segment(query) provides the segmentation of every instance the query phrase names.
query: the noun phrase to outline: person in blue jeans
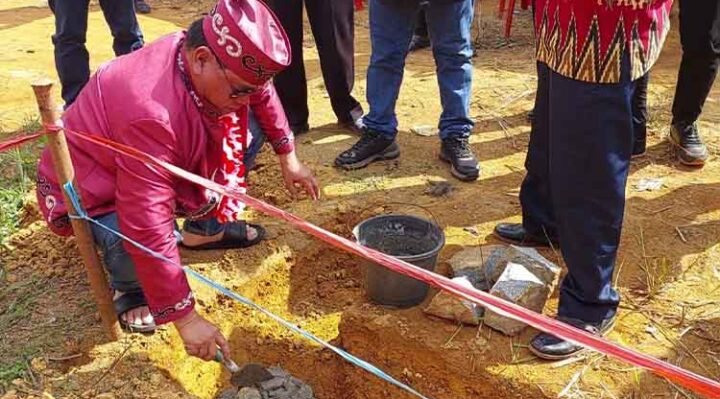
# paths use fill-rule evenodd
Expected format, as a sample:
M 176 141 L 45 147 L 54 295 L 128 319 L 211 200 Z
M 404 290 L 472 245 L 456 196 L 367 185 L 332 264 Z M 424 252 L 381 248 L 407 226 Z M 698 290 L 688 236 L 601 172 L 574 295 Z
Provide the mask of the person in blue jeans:
M 336 166 L 348 170 L 363 168 L 372 162 L 397 158 L 401 153 L 396 141 L 398 123 L 395 108 L 403 76 L 405 61 L 421 4 L 421 0 L 370 0 L 369 11 L 372 52 L 367 74 L 367 101 L 370 107 L 369 113 L 363 117 L 363 134 L 359 141 L 338 156 L 335 161 Z M 467 141 L 475 124 L 468 115 L 472 80 L 472 57 L 471 28 L 473 16 L 473 0 L 431 0 L 425 9 L 434 58 L 436 63 L 442 109 L 439 125 L 441 144 L 440 159 L 450 164 L 452 174 L 462 181 L 473 181 L 479 177 L 479 164 Z
M 56 31 L 52 38 L 56 68 L 62 88 L 61 94 L 67 108 L 72 104 L 80 91 L 90 78 L 89 55 L 85 45 L 87 31 L 89 0 L 49 0 L 49 5 L 55 16 Z M 144 39 L 137 20 L 134 7 L 134 0 L 100 0 L 99 3 L 114 40 L 113 49 L 116 56 L 124 55 L 140 48 L 144 45 Z

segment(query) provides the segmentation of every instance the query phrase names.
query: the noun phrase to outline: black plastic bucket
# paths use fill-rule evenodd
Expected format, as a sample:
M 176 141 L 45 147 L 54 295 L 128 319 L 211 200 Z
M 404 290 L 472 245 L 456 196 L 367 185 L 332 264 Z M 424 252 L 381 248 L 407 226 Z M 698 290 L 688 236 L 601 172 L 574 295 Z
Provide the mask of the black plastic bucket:
M 442 229 L 435 223 L 413 216 L 392 214 L 370 218 L 355 226 L 353 233 L 358 243 L 403 260 L 430 271 L 434 271 L 437 263 L 438 256 L 445 243 L 445 238 Z M 427 284 L 406 276 L 399 274 L 373 262 L 365 261 L 366 267 L 365 289 L 370 299 L 379 305 L 398 307 L 409 307 L 417 305 L 423 301 L 427 295 L 429 288 Z

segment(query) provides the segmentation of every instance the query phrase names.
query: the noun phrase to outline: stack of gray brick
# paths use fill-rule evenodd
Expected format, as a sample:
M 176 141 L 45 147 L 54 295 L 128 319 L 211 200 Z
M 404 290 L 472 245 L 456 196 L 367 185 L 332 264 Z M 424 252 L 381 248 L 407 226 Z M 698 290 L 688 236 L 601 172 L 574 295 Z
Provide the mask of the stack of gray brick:
M 244 383 L 248 386 L 237 386 L 221 393 L 217 398 L 220 399 L 314 399 L 314 395 L 311 387 L 300 380 L 294 377 L 279 367 L 272 367 L 267 369 L 269 374 L 264 381 L 248 381 Z

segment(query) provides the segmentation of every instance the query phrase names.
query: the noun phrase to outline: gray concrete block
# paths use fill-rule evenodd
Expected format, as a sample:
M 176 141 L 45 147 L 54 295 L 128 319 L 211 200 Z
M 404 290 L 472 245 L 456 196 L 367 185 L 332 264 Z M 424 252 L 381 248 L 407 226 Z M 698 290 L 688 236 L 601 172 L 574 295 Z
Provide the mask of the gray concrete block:
M 489 277 L 491 274 L 487 267 L 498 264 L 497 259 L 501 260 L 504 259 L 503 255 L 506 250 L 506 246 L 496 245 L 487 245 L 483 246 L 466 248 L 456 253 L 448 262 L 452 271 L 452 277 L 466 277 L 475 288 L 486 291 L 490 288 L 492 284 Z
M 289 374 L 286 372 L 281 368 L 277 366 L 273 366 L 267 369 L 274 377 L 279 377 L 283 378 L 287 376 Z
M 312 389 L 307 385 L 303 385 L 300 389 L 296 394 L 296 397 L 292 399 L 314 399 L 314 394 Z
M 481 307 L 458 298 L 451 294 L 441 290 L 432 300 L 428 306 L 423 310 L 425 313 L 445 319 L 452 320 L 471 325 L 479 325 L 482 318 L 484 309 Z M 472 286 L 467 277 L 455 277 L 453 280 L 467 286 Z
M 284 378 L 279 377 L 275 377 L 275 378 L 265 381 L 264 381 L 260 383 L 260 387 L 262 391 L 272 391 L 279 388 L 283 387 L 285 380 Z
M 228 389 L 221 392 L 217 397 L 217 399 L 237 399 L 238 391 L 237 389 L 233 388 L 232 389 Z
M 485 266 L 485 272 L 491 284 L 495 284 L 503 273 L 508 263 L 513 263 L 522 265 L 535 275 L 545 284 L 554 286 L 560 273 L 560 269 L 557 265 L 543 257 L 536 249 L 528 247 L 522 247 L 511 245 L 503 251 L 497 251 L 492 254 Z
M 490 291 L 491 294 L 507 300 L 531 310 L 541 312 L 552 291 L 552 285 L 545 282 L 523 264 L 509 262 Z M 489 310 L 485 312 L 484 320 L 484 324 L 505 334 L 511 336 L 518 335 L 526 326 L 526 324 L 507 318 Z
M 260 393 L 257 389 L 248 387 L 244 387 L 246 388 L 241 388 L 236 397 L 236 399 L 262 399 L 262 397 Z

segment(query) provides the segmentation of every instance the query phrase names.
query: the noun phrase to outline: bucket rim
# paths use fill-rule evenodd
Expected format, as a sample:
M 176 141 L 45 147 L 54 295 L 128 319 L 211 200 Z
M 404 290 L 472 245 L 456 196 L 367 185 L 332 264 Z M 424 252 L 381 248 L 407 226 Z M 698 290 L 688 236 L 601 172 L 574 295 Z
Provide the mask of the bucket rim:
M 412 261 L 426 258 L 431 254 L 438 255 L 444 246 L 446 241 L 444 231 L 438 224 L 433 221 L 416 216 L 403 214 L 391 213 L 392 214 L 377 215 L 364 220 L 360 222 L 355 226 L 353 228 L 352 232 L 356 242 L 359 244 L 365 246 L 360 242 L 359 231 L 362 225 L 375 220 L 384 218 L 401 216 L 402 217 L 414 219 L 425 223 L 436 228 L 439 233 L 440 237 L 437 244 L 433 249 L 418 255 L 402 255 L 398 256 L 387 254 L 385 254 L 406 261 Z

